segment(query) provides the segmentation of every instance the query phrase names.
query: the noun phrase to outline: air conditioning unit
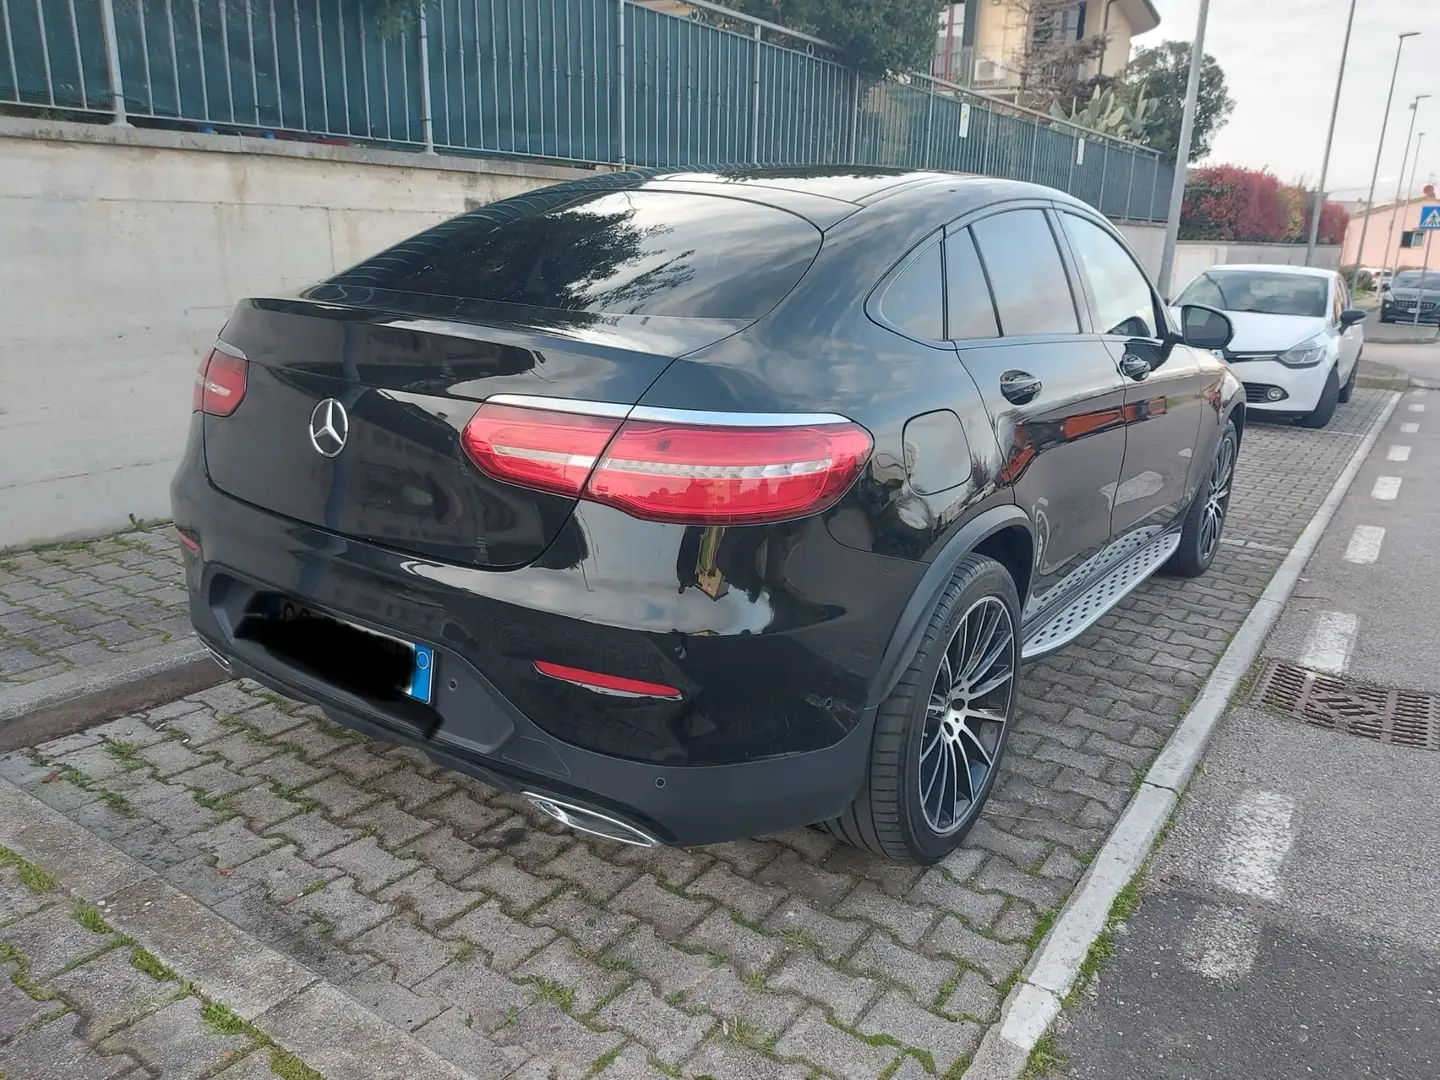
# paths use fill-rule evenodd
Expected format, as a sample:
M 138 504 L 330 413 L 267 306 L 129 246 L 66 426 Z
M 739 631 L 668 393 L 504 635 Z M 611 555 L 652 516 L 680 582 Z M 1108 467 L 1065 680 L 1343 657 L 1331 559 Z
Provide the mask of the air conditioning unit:
M 992 59 L 981 57 L 976 59 L 974 76 L 976 84 L 988 84 L 1000 81 L 1001 73 L 999 65 Z

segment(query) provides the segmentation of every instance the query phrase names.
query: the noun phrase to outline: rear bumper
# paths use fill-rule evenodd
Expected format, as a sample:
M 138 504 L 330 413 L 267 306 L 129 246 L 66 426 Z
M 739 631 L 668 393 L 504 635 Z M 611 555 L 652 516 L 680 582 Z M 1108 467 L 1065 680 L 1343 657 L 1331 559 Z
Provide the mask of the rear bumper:
M 192 621 L 202 641 L 244 675 L 287 695 L 319 706 L 340 723 L 374 737 L 418 747 L 440 763 L 500 788 L 552 796 L 619 818 L 668 844 L 712 843 L 832 818 L 851 802 L 866 773 L 874 715 L 865 698 L 901 610 L 926 567 L 904 562 L 878 573 L 873 556 L 835 544 L 821 522 L 790 539 L 812 573 L 829 559 L 838 563 L 808 580 L 809 604 L 782 606 L 788 586 L 779 576 L 754 600 L 742 583 L 720 597 L 676 586 L 675 560 L 657 551 L 653 525 L 645 561 L 654 579 L 605 584 L 616 567 L 585 555 L 574 569 L 534 568 L 501 574 L 437 564 L 290 521 L 226 496 L 208 483 L 198 449 L 193 447 L 171 487 L 176 523 L 202 545 L 186 557 Z M 330 614 L 436 648 L 434 706 L 363 699 L 235 633 L 237 605 L 257 589 L 284 592 Z M 625 701 L 542 678 L 532 670 L 537 657 L 682 687 L 682 702 Z M 587 530 L 589 548 L 616 551 L 607 520 Z M 629 623 L 596 619 L 599 610 L 639 614 Z M 698 609 L 711 625 L 684 629 Z

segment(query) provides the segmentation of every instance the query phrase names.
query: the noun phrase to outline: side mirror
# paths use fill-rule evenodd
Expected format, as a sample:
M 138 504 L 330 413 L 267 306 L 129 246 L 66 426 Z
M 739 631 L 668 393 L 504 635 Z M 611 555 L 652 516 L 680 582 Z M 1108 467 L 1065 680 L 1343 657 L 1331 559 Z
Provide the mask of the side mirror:
M 1340 325 L 1342 329 L 1351 327 L 1366 320 L 1368 316 L 1367 312 L 1361 309 L 1345 309 L 1340 316 Z
M 1218 351 L 1227 347 L 1233 338 L 1234 330 L 1231 320 L 1224 313 L 1208 306 L 1188 303 L 1181 308 L 1182 337 L 1185 344 L 1199 348 Z

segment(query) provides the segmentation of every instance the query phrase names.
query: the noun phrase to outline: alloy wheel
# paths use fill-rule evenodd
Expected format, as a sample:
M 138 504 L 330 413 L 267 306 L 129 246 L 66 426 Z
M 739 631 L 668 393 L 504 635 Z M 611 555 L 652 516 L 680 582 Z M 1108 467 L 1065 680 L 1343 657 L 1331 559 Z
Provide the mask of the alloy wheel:
M 922 810 L 929 827 L 941 836 L 954 833 L 970 819 L 998 758 L 1014 696 L 1018 661 L 1017 641 L 1009 608 L 997 597 L 986 596 L 974 603 L 963 616 L 942 658 L 927 707 L 921 745 L 918 778 Z
M 1222 440 L 1210 478 L 1199 532 L 1200 554 L 1202 562 L 1208 562 L 1213 555 L 1221 537 L 1231 486 L 1235 461 L 1235 446 L 1231 439 L 1227 438 Z

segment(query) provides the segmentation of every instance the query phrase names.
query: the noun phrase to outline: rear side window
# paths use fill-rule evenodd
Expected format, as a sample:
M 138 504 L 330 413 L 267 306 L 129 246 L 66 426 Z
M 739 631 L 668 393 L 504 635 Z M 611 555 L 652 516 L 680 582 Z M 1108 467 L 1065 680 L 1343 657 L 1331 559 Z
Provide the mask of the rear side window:
M 1095 328 L 1098 333 L 1130 337 L 1157 338 L 1154 298 L 1149 283 L 1124 248 L 1102 228 L 1090 221 L 1069 213 L 1061 215 L 1062 225 L 1069 238 L 1073 254 L 1089 284 Z
M 1066 272 L 1053 235 L 1042 211 L 1035 208 L 1005 212 L 977 221 L 971 228 L 988 274 L 1003 335 L 1078 334 L 1079 324 Z
M 768 311 L 795 286 L 819 250 L 822 234 L 807 220 L 774 207 L 714 196 L 633 189 L 576 194 L 573 187 L 563 186 L 493 203 L 444 223 L 371 258 L 331 280 L 333 284 L 577 311 L 705 318 L 754 319 Z
M 936 340 L 944 337 L 944 306 L 940 243 L 932 243 L 893 280 L 884 293 L 880 305 L 884 317 L 896 327 L 919 338 Z
M 989 286 L 969 230 L 963 229 L 950 235 L 946 241 L 946 267 L 948 315 L 948 338 L 956 340 L 986 339 L 999 336 L 999 328 Z

